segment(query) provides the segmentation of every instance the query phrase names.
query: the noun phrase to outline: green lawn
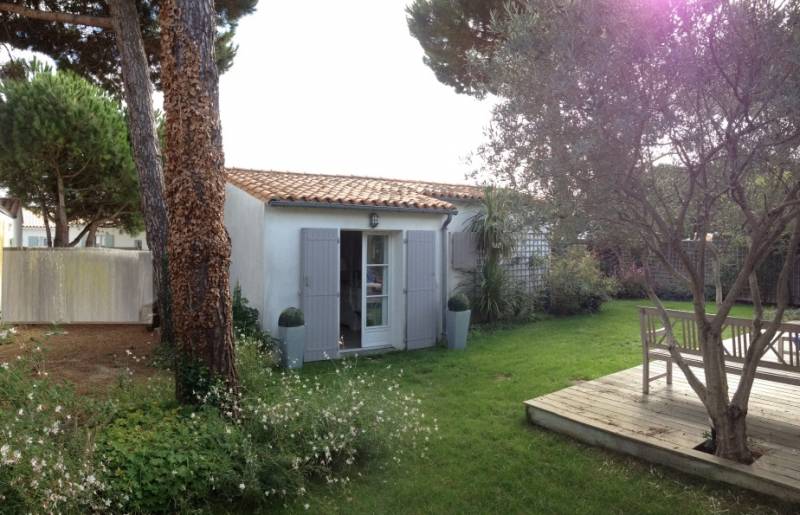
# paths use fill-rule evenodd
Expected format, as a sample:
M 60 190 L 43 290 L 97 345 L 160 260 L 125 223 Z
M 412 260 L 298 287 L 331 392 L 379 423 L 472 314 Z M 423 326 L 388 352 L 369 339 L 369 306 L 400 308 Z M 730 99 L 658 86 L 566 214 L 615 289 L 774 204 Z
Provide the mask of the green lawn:
M 381 371 L 388 365 L 405 370 L 405 386 L 424 398 L 426 413 L 438 419 L 439 437 L 432 443 L 429 456 L 388 465 L 383 461 L 364 467 L 347 490 L 320 487 L 310 495 L 310 511 L 321 513 L 554 513 L 583 514 L 620 513 L 744 513 L 797 512 L 791 506 L 598 449 L 530 425 L 525 419 L 522 401 L 571 385 L 573 381 L 591 379 L 641 363 L 638 321 L 635 301 L 615 301 L 604 306 L 600 314 L 547 320 L 510 329 L 472 334 L 467 352 L 449 352 L 443 349 L 394 354 L 372 359 L 361 359 L 359 366 Z M 303 373 L 327 373 L 330 364 L 307 366 Z M 734 314 L 747 316 L 748 308 L 738 306 Z M 288 509 L 303 511 L 304 500 Z M 671 307 L 688 308 L 688 304 L 670 303 Z

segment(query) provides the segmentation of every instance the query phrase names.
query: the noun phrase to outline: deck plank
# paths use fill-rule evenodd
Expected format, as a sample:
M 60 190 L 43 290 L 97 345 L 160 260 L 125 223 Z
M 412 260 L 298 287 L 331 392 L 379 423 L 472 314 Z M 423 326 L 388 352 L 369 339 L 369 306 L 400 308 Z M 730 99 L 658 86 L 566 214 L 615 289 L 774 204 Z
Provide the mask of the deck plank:
M 681 372 L 676 369 L 672 386 L 661 380 L 651 383 L 651 393 L 645 396 L 641 391 L 642 367 L 638 366 L 569 387 L 524 402 L 529 421 L 581 440 L 706 477 L 730 483 L 800 503 L 800 387 L 757 380 L 754 385 L 749 410 L 748 427 L 755 447 L 765 453 L 751 466 L 720 459 L 693 449 L 703 438 L 709 426 L 707 414 Z M 731 392 L 738 383 L 738 376 L 729 375 Z M 652 365 L 652 375 L 663 372 L 664 366 Z M 702 378 L 702 369 L 697 374 Z

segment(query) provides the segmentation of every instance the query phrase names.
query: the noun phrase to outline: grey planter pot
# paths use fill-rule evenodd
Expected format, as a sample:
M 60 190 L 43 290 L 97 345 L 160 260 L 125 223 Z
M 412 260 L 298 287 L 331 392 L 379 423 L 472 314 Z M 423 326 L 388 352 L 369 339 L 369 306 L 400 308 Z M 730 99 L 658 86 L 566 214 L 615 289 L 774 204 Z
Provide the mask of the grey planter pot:
M 449 349 L 465 349 L 466 345 L 470 322 L 471 310 L 456 312 L 448 310 L 446 317 L 446 323 L 447 345 Z
M 305 326 L 299 326 L 295 327 L 279 327 L 279 334 L 281 357 L 281 365 L 286 368 L 301 368 L 303 364 L 305 344 Z

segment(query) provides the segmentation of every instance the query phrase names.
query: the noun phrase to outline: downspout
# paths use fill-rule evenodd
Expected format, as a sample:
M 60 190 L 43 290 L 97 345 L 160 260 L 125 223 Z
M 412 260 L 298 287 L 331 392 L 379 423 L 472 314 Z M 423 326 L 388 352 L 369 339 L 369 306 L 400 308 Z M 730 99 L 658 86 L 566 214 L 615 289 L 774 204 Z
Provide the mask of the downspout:
M 448 273 L 448 238 L 447 229 L 453 218 L 453 213 L 449 212 L 441 228 L 442 254 L 441 270 L 442 278 L 441 282 L 442 286 L 441 297 L 442 295 L 442 329 L 441 334 L 443 339 L 447 336 L 446 331 L 446 311 L 448 296 L 448 283 L 447 279 Z

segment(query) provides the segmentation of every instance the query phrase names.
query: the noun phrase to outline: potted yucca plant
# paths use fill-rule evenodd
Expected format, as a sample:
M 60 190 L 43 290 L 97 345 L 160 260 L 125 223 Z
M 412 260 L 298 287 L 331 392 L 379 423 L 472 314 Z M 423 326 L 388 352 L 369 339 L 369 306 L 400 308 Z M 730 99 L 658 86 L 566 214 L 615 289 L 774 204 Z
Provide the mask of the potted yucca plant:
M 469 329 L 471 312 L 468 298 L 461 292 L 450 297 L 448 301 L 448 307 L 446 321 L 446 332 L 447 344 L 449 349 L 465 349 Z
M 305 344 L 305 335 L 304 316 L 303 311 L 298 308 L 291 307 L 286 309 L 280 314 L 278 323 L 279 327 L 279 334 L 281 358 L 281 364 L 286 368 L 300 368 L 303 364 Z

